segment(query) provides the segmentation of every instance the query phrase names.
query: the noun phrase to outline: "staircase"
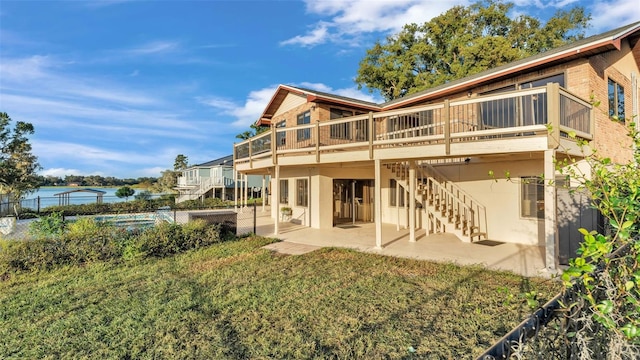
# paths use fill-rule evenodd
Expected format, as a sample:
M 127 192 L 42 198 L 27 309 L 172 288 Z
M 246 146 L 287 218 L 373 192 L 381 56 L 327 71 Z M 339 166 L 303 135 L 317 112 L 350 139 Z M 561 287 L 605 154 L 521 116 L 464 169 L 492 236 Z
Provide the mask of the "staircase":
M 188 200 L 194 200 L 198 199 L 209 191 L 223 179 L 221 178 L 203 178 L 198 184 L 194 184 L 192 187 L 187 190 L 183 189 L 179 189 L 180 193 L 176 200 L 177 203 Z
M 470 242 L 487 238 L 486 208 L 471 196 L 454 183 L 450 181 L 427 162 L 416 164 L 416 178 L 417 182 L 415 200 L 422 204 L 422 208 L 428 220 L 429 225 L 427 231 L 429 233 L 450 233 L 454 234 L 463 241 Z M 386 165 L 395 175 L 397 182 L 405 191 L 409 191 L 408 177 L 409 163 L 395 163 Z

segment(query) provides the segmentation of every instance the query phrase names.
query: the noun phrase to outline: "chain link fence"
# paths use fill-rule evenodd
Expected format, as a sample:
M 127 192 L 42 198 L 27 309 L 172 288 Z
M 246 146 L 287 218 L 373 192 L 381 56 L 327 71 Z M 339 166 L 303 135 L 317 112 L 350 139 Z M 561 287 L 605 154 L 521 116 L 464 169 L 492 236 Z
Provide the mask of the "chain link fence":
M 197 207 L 192 205 L 189 209 L 182 209 L 165 205 L 160 207 L 141 207 L 133 206 L 129 209 L 120 209 L 116 211 L 102 211 L 98 213 L 92 213 L 85 208 L 67 209 L 61 211 L 64 221 L 74 221 L 81 217 L 89 217 L 128 229 L 150 227 L 162 222 L 184 224 L 193 220 L 200 219 L 212 224 L 221 224 L 224 233 L 240 236 L 256 233 L 257 221 L 256 203 L 242 207 L 224 206 Z M 12 215 L 11 211 L 0 216 L 0 238 L 7 240 L 27 240 L 32 238 L 30 230 L 31 224 L 49 213 L 44 211 L 25 211 L 26 207 L 22 206 L 19 211 L 14 211 L 18 216 Z M 4 203 L 5 207 L 12 205 L 17 205 Z

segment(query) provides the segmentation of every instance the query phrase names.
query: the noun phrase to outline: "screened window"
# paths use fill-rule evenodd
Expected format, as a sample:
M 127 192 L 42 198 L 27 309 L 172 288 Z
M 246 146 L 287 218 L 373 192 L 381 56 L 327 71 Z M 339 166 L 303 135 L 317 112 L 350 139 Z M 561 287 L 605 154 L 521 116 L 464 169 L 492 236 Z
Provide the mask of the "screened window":
M 396 196 L 396 180 L 394 179 L 390 179 L 389 200 L 390 207 L 391 206 L 396 206 L 397 201 Z M 404 192 L 402 188 L 400 192 L 399 202 L 397 206 L 403 207 L 405 205 L 405 201 Z
M 434 117 L 432 109 L 411 114 L 390 117 L 387 121 L 387 129 L 390 134 L 390 138 L 401 138 L 431 135 L 434 133 Z
M 301 125 L 310 124 L 310 111 L 305 111 L 307 112 L 302 113 L 297 116 L 297 125 Z M 308 128 L 306 129 L 302 129 L 297 131 L 297 137 L 298 141 L 306 140 L 310 139 L 311 135 L 311 130 L 312 129 Z
M 297 179 L 296 182 L 296 206 L 307 207 L 308 205 L 308 179 Z
M 544 180 L 539 177 L 521 177 L 521 216 L 525 218 L 533 218 L 544 219 Z
M 286 132 L 277 132 L 276 130 L 276 144 L 279 145 L 286 145 Z M 277 129 L 284 128 L 286 127 L 286 121 L 284 120 L 277 123 L 276 126 Z
M 330 138 L 335 139 L 351 139 L 351 125 L 353 124 L 347 123 L 342 124 L 330 125 Z M 353 116 L 353 112 L 348 110 L 332 108 L 330 110 L 330 119 L 333 120 Z
M 288 204 L 288 180 L 280 180 L 280 198 L 279 200 L 280 204 Z
M 608 92 L 609 112 L 609 116 L 618 120 L 624 121 L 625 117 L 625 113 L 624 108 L 625 104 L 624 99 L 624 89 L 621 85 L 610 79 L 608 81 Z

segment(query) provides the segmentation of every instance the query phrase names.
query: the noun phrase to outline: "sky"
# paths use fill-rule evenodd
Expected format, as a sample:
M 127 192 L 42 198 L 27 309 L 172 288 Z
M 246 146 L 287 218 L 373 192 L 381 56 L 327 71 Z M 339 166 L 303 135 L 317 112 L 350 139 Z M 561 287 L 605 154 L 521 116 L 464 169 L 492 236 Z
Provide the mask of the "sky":
M 30 141 L 41 166 L 40 175 L 97 175 L 123 178 L 158 177 L 163 170 L 172 168 L 177 154 L 187 155 L 190 164 L 198 164 L 231 154 L 236 137 L 258 119 L 279 84 L 287 84 L 375 102 L 383 100 L 365 89 L 358 90 L 354 81 L 360 60 L 375 42 L 397 32 L 406 23 L 422 23 L 456 5 L 468 5 L 468 0 L 342 0 L 234 1 L 212 0 L 188 1 L 59 1 L 1 0 L 0 5 L 0 111 L 8 113 L 13 120 L 33 123 L 36 130 Z M 637 0 L 512 0 L 515 6 L 511 15 L 527 14 L 545 21 L 559 9 L 567 10 L 579 3 L 593 16 L 587 35 L 592 35 L 640 20 Z

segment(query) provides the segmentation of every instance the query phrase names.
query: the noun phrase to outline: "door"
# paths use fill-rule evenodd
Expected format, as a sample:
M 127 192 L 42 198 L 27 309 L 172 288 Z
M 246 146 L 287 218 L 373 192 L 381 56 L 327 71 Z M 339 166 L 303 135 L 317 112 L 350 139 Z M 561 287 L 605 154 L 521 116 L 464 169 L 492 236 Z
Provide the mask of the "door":
M 373 197 L 374 193 L 373 189 L 374 181 L 372 180 L 334 179 L 333 184 L 333 226 L 349 223 L 364 222 L 369 222 L 373 221 L 374 201 Z
M 559 250 L 558 257 L 558 263 L 561 265 L 569 265 L 569 259 L 576 257 L 576 252 L 583 240 L 583 235 L 577 230 L 583 228 L 589 231 L 595 230 L 602 233 L 603 229 L 603 218 L 596 209 L 591 206 L 591 200 L 587 193 L 574 190 L 573 192 L 569 189 L 562 187 L 557 187 L 557 213 Z

